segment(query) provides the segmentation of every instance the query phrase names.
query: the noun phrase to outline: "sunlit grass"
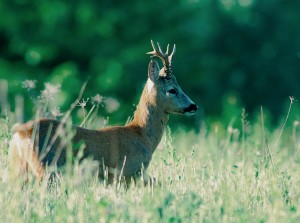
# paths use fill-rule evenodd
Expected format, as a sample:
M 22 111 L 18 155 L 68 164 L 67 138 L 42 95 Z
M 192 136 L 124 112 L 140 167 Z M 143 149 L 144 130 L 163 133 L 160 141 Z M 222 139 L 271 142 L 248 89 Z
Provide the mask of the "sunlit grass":
M 160 180 L 162 186 L 147 187 L 135 186 L 127 190 L 123 187 L 107 186 L 91 175 L 82 176 L 78 170 L 80 165 L 72 166 L 72 170 L 59 178 L 54 185 L 48 186 L 46 181 L 39 184 L 33 180 L 24 186 L 20 181 L 8 182 L 7 157 L 6 153 L 7 149 L 6 137 L 2 137 L 0 142 L 2 150 L 0 159 L 1 163 L 0 179 L 1 219 L 5 222 L 135 222 L 242 222 L 294 222 L 299 220 L 299 167 L 298 158 L 286 150 L 289 145 L 281 144 L 282 151 L 278 149 L 274 154 L 275 169 L 273 169 L 267 154 L 263 154 L 264 147 L 260 138 L 249 136 L 245 138 L 244 151 L 241 150 L 241 141 L 232 137 L 218 137 L 217 132 L 208 132 L 204 134 L 186 133 L 171 133 L 173 140 L 167 135 L 155 153 L 148 173 Z M 1 128 L 6 124 L 2 123 Z
M 278 128 L 270 129 L 264 126 L 265 115 L 262 110 L 260 119 L 254 123 L 248 123 L 245 111 L 241 111 L 241 117 L 232 117 L 241 122 L 238 129 L 232 125 L 207 123 L 207 127 L 203 127 L 199 133 L 181 131 L 173 132 L 168 128 L 161 142 L 154 154 L 148 173 L 160 181 L 161 185 L 144 187 L 139 184 L 134 185 L 127 189 L 122 185 L 107 185 L 96 178 L 92 169 L 93 165 L 92 161 L 81 163 L 75 161 L 73 165 L 67 166 L 64 174 L 57 177 L 55 182 L 49 185 L 47 177 L 41 184 L 30 178 L 28 183 L 24 185 L 21 178 L 10 182 L 9 177 L 7 154 L 9 140 L 13 123 L 4 115 L 0 122 L 0 216 L 1 222 L 298 222 L 300 218 L 299 204 L 300 198 L 299 186 L 300 180 L 300 161 L 298 131 L 299 122 L 292 120 L 292 126 L 285 123 Z M 95 128 L 95 122 L 89 119 L 97 120 L 99 117 L 92 111 L 84 111 L 83 121 L 88 127 Z M 81 111 L 85 107 L 76 107 Z

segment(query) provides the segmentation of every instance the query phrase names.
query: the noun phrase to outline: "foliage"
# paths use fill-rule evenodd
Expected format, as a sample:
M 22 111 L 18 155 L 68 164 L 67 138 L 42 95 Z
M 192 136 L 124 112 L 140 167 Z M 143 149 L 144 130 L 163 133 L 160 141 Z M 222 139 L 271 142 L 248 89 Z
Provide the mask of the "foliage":
M 165 1 L 101 1 L 92 0 L 80 1 L 45 0 L 41 1 L 21 0 L 1 0 L 0 5 L 0 78 L 9 80 L 9 95 L 12 100 L 16 94 L 23 94 L 20 89 L 23 80 L 37 80 L 37 89 L 42 90 L 44 81 L 55 85 L 60 84 L 62 92 L 59 97 L 59 106 L 63 106 L 63 110 L 68 109 L 68 105 L 74 101 L 83 82 L 90 79 L 84 97 L 91 97 L 96 94 L 115 97 L 122 106 L 112 117 L 114 123 L 123 121 L 131 114 L 137 101 L 146 78 L 148 58 L 145 53 L 150 50 L 150 39 L 161 42 L 164 47 L 168 43 L 176 43 L 178 48 L 174 61 L 174 70 L 181 85 L 195 101 L 203 106 L 204 114 L 220 116 L 223 96 L 229 94 L 237 95 L 248 112 L 259 110 L 261 105 L 270 110 L 276 118 L 282 113 L 285 103 L 290 95 L 298 97 L 300 77 L 299 52 L 300 38 L 298 2 L 279 1 L 233 0 L 213 0 L 189 1 L 185 0 Z M 25 120 L 31 119 L 30 106 L 26 106 Z M 25 98 L 26 105 L 30 105 L 30 99 Z M 190 125 L 196 121 L 191 119 Z

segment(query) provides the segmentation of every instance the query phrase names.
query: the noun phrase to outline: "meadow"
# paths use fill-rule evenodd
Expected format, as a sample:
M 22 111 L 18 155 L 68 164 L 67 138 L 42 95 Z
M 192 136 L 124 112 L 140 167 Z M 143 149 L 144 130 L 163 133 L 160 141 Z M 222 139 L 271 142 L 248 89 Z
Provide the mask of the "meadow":
M 65 173 L 59 176 L 55 182 L 49 184 L 47 178 L 40 183 L 29 177 L 29 183 L 24 185 L 21 178 L 10 182 L 9 176 L 7 151 L 16 113 L 12 112 L 0 116 L 0 222 L 159 222 L 300 222 L 300 211 L 298 206 L 300 201 L 299 182 L 300 184 L 299 122 L 289 115 L 295 101 L 291 97 L 289 109 L 278 127 L 271 127 L 266 124 L 267 116 L 262 108 L 256 119 L 249 121 L 245 111 L 241 110 L 237 117 L 229 117 L 232 121 L 228 123 L 220 121 L 205 121 L 199 132 L 167 129 L 163 138 L 153 157 L 148 173 L 160 181 L 160 185 L 142 186 L 138 183 L 126 189 L 123 184 L 107 185 L 105 181 L 99 181 L 92 171 L 93 165 L 92 160 L 80 163 L 76 160 L 71 164 L 67 165 Z M 96 128 L 96 124 L 110 125 L 106 118 L 97 116 L 97 106 L 85 111 L 84 100 L 76 110 L 81 110 L 83 124 L 90 128 Z M 46 107 L 36 103 L 45 113 L 47 109 L 55 109 L 47 99 L 54 97 L 44 92 L 44 98 L 39 97 Z

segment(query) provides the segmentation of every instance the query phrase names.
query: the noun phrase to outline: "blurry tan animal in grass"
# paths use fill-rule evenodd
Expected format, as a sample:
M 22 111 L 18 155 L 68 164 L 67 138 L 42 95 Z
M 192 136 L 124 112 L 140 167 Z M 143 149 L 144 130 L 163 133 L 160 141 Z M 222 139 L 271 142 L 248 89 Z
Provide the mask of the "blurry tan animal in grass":
M 110 183 L 119 178 L 124 177 L 127 183 L 142 176 L 146 185 L 152 178 L 148 177 L 145 171 L 149 165 L 153 153 L 157 147 L 161 139 L 170 114 L 192 115 L 196 112 L 197 108 L 196 104 L 182 91 L 173 74 L 171 68 L 172 57 L 175 52 L 175 44 L 171 54 L 167 51 L 163 53 L 158 42 L 156 47 L 152 40 L 151 43 L 154 51 L 148 53 L 152 56 L 148 69 L 148 79 L 143 91 L 132 121 L 125 126 L 121 126 L 109 127 L 98 130 L 94 130 L 73 126 L 74 134 L 72 141 L 73 145 L 82 142 L 85 144 L 82 158 L 91 158 L 99 162 L 99 177 L 102 178 L 107 174 Z M 65 124 L 56 120 L 42 119 L 43 120 L 32 121 L 17 127 L 10 143 L 9 153 L 10 161 L 10 165 L 15 175 L 21 175 L 31 173 L 39 179 L 43 178 L 45 171 L 45 167 L 55 165 L 58 167 L 65 165 L 66 161 L 66 139 L 62 135 L 65 128 Z M 158 63 L 154 58 L 159 57 L 163 63 L 163 68 L 160 70 Z M 73 149 L 73 156 L 77 155 L 78 150 Z

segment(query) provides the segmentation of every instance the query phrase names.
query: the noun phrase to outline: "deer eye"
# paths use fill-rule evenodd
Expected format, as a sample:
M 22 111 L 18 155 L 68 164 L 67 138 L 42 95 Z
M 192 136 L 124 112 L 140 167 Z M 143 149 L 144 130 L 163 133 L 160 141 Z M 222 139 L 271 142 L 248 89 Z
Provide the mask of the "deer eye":
M 168 90 L 169 95 L 170 94 L 174 94 L 177 95 L 177 90 L 175 89 L 172 89 Z

